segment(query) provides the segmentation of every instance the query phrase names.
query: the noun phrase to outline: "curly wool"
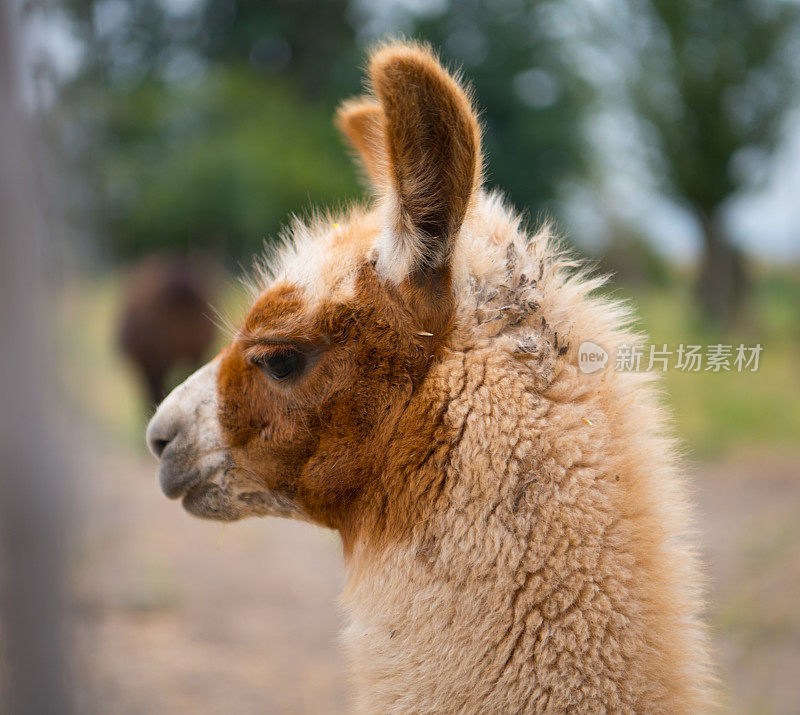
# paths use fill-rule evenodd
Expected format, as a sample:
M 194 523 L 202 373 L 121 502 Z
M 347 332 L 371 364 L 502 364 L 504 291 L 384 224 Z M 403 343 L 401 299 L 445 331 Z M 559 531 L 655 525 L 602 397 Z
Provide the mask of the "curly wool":
M 577 370 L 577 345 L 589 339 L 610 350 L 640 338 L 626 329 L 630 315 L 625 305 L 590 295 L 603 281 L 570 271 L 570 261 L 555 247 L 546 231 L 529 238 L 498 196 L 485 195 L 462 232 L 455 260 L 457 319 L 444 359 L 433 367 L 414 399 L 425 408 L 408 412 L 439 417 L 432 452 L 396 483 L 437 485 L 412 495 L 423 514 L 406 538 L 377 550 L 375 538 L 358 539 L 348 562 L 348 581 L 343 600 L 353 620 L 344 635 L 362 712 L 531 711 L 700 712 L 712 706 L 711 674 L 706 633 L 700 619 L 699 569 L 691 541 L 685 488 L 673 441 L 665 437 L 665 420 L 649 375 L 613 372 L 612 366 L 590 376 Z M 408 420 L 399 424 L 395 444 L 419 426 Z

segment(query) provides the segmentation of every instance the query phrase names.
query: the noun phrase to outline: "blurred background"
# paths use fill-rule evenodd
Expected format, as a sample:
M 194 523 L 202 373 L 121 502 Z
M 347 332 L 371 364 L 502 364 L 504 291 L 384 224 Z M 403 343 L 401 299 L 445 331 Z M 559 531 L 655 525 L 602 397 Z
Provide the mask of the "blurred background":
M 532 225 L 553 217 L 565 242 L 614 277 L 607 290 L 633 301 L 653 345 L 762 345 L 758 371 L 666 371 L 663 398 L 674 413 L 700 505 L 698 524 L 710 575 L 708 607 L 727 712 L 800 713 L 800 217 L 800 2 L 779 0 L 5 0 L 3 20 L 2 261 L 4 348 L 2 489 L 4 618 L 0 623 L 0 688 L 20 712 L 164 712 L 341 712 L 347 709 L 346 676 L 336 637 L 341 621 L 335 605 L 342 578 L 338 543 L 331 533 L 275 520 L 220 526 L 193 520 L 159 494 L 144 443 L 144 426 L 158 399 L 226 341 L 208 302 L 225 315 L 240 316 L 245 302 L 235 276 L 294 213 L 343 204 L 363 195 L 358 176 L 331 122 L 337 102 L 359 92 L 366 47 L 389 34 L 428 40 L 473 83 L 484 121 L 488 187 L 501 187 Z

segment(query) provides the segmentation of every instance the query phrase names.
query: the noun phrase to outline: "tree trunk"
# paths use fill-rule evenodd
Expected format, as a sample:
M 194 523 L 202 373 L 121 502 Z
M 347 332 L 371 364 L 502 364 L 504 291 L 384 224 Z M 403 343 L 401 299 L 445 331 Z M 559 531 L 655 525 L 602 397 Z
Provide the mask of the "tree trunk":
M 745 270 L 744 259 L 740 249 L 730 243 L 720 225 L 718 220 L 708 214 L 703 214 L 700 219 L 704 242 L 704 253 L 697 281 L 696 292 L 704 318 L 716 328 L 723 329 L 731 327 L 744 303 L 749 287 Z

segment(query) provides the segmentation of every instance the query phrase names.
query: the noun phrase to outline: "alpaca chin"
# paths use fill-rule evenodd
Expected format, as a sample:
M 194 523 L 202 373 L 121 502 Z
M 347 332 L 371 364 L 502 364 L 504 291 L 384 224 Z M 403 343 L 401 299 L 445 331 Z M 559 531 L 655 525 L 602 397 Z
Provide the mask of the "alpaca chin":
M 306 518 L 293 501 L 279 494 L 263 488 L 243 488 L 237 485 L 244 476 L 234 466 L 230 465 L 221 472 L 216 473 L 211 479 L 200 483 L 191 488 L 185 495 L 182 502 L 184 508 L 191 514 L 200 518 L 226 522 L 239 520 L 249 516 L 273 516 L 306 520 Z M 237 484 L 232 483 L 235 478 Z

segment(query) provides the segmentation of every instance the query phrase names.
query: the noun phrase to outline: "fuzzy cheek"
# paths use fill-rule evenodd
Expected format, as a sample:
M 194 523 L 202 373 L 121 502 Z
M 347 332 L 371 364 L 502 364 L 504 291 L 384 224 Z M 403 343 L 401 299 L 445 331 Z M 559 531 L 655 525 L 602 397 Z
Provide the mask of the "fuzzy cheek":
M 218 379 L 219 407 L 218 411 L 222 437 L 241 475 L 237 477 L 236 482 L 249 481 L 251 486 L 293 498 L 296 492 L 297 475 L 311 448 L 309 444 L 309 415 L 301 413 L 286 403 L 286 399 L 270 390 L 266 376 L 247 362 L 238 346 L 233 343 L 222 357 Z M 263 502 L 263 498 L 251 498 L 254 507 Z
M 222 360 L 218 382 L 219 404 L 218 412 L 222 438 L 230 449 L 239 449 L 266 444 L 275 440 L 281 431 L 274 396 L 270 394 L 265 383 L 267 378 L 245 360 L 240 351 L 232 347 Z
M 223 438 L 229 447 L 237 447 L 246 444 L 255 438 L 263 419 L 258 413 L 257 406 L 265 404 L 267 397 L 261 384 L 263 377 L 255 368 L 246 361 L 239 346 L 235 342 L 222 354 L 217 382 L 217 389 L 219 402 L 218 415 Z

